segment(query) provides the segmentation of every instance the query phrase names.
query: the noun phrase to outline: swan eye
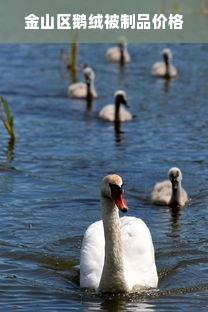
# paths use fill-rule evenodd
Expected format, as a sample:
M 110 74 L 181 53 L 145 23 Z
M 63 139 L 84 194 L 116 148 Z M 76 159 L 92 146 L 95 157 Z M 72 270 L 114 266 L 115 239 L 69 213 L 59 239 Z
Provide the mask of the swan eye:
M 111 183 L 109 183 L 110 188 L 112 193 L 116 192 L 121 194 L 122 192 L 123 194 L 123 185 L 120 187 L 119 185 Z

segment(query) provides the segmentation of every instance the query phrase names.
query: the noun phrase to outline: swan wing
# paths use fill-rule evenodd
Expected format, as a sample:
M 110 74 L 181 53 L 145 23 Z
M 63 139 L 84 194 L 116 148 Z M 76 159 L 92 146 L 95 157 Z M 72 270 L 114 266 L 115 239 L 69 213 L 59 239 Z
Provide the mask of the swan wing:
M 90 225 L 86 231 L 82 242 L 80 262 L 80 286 L 84 288 L 88 288 L 97 290 L 99 285 L 104 263 L 104 245 L 105 247 L 103 224 L 102 219 Z
M 112 47 L 108 49 L 106 53 L 106 58 L 110 61 L 117 61 L 117 63 L 120 59 L 120 49 L 117 47 Z
M 184 206 L 188 201 L 189 200 L 188 195 L 184 188 L 182 186 L 181 189 L 181 196 L 180 200 L 181 202 L 181 206 Z
M 99 117 L 102 119 L 109 121 L 114 121 L 115 119 L 115 104 L 109 104 L 105 106 L 100 110 Z M 132 120 L 132 114 L 128 111 L 122 106 L 120 108 L 119 117 L 121 122 Z
M 127 121 L 132 120 L 132 114 L 128 111 L 122 106 L 120 108 L 120 113 L 119 118 L 120 116 L 120 121 Z
M 144 222 L 140 219 L 133 217 L 122 217 L 121 220 L 122 242 L 123 249 L 124 265 L 124 273 L 126 281 L 128 285 L 131 290 L 139 288 L 140 289 L 142 288 L 157 287 L 158 279 L 155 262 L 154 249 L 152 241 L 151 234 L 148 228 Z
M 164 62 L 155 62 L 157 63 L 153 64 L 151 71 L 152 75 L 162 77 L 165 75 L 166 71 L 166 67 Z M 170 64 L 169 72 L 171 78 L 172 77 L 173 77 L 177 75 L 178 74 L 177 69 L 173 66 L 175 65 Z
M 153 64 L 151 71 L 152 75 L 157 76 L 164 76 L 166 71 L 166 68 L 164 62 L 155 62 L 157 63 Z
M 152 198 L 153 203 L 160 205 L 168 205 L 168 204 L 170 201 L 171 196 L 172 192 L 172 186 L 170 181 L 168 180 L 164 180 L 166 181 L 158 182 L 156 183 L 154 187 L 151 196 L 151 200 Z
M 104 106 L 99 113 L 99 117 L 102 119 L 109 121 L 114 121 L 115 117 L 115 105 L 113 104 L 109 104 L 105 106 Z
M 178 72 L 174 65 L 171 64 L 170 67 L 170 71 L 171 77 L 173 77 L 177 76 Z
M 118 47 L 111 47 L 113 48 L 109 48 L 106 53 L 106 57 L 109 61 L 118 62 L 120 61 L 121 55 L 120 48 Z M 129 53 L 125 49 L 124 54 L 124 60 L 125 62 L 129 62 L 131 61 L 131 57 Z
M 72 84 L 71 84 L 68 88 L 67 92 L 68 96 L 76 97 L 80 98 L 84 97 L 82 98 L 86 97 L 87 93 L 87 91 L 86 84 L 81 82 L 76 83 Z

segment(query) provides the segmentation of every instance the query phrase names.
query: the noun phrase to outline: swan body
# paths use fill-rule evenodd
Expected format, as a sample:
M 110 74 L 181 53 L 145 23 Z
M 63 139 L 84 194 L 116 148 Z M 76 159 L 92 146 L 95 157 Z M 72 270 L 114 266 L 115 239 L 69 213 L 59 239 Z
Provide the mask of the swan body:
M 120 62 L 122 64 L 127 63 L 131 61 L 131 57 L 128 51 L 127 50 L 127 44 L 123 42 L 122 42 L 116 47 L 112 47 L 107 50 L 106 55 L 107 60 L 113 62 Z
M 158 205 L 164 205 L 174 207 L 172 208 L 179 207 L 183 207 L 188 201 L 188 196 L 186 192 L 182 186 L 181 185 L 182 178 L 182 174 L 179 168 L 175 167 L 174 167 L 169 170 L 168 174 L 169 180 L 166 180 L 161 182 L 157 182 L 155 185 L 151 195 L 152 202 Z
M 133 118 L 131 113 L 124 108 L 126 107 L 121 106 L 121 104 L 128 105 L 127 103 L 127 99 L 126 94 L 124 91 L 120 90 L 116 92 L 114 96 L 115 102 L 115 104 L 109 104 L 103 107 L 99 113 L 99 118 L 100 118 L 107 121 L 121 121 L 121 122 L 133 120 L 131 119 Z
M 110 292 L 114 293 L 123 292 L 134 292 L 146 288 L 157 287 L 158 280 L 154 256 L 154 249 L 150 232 L 145 223 L 140 219 L 133 217 L 127 217 L 119 218 L 118 209 L 125 213 L 128 209 L 127 205 L 123 197 L 123 183 L 121 177 L 114 175 L 108 175 L 103 180 L 101 187 L 102 220 L 96 222 L 90 225 L 86 231 L 82 242 L 80 262 L 80 286 L 84 288 L 89 288 L 101 292 Z
M 71 84 L 68 88 L 67 92 L 68 96 L 74 97 L 77 98 L 85 98 L 89 97 L 93 98 L 97 98 L 97 93 L 94 86 L 94 80 L 95 76 L 94 72 L 91 67 L 86 67 L 83 71 L 85 79 L 85 83 L 83 82 L 79 82 Z
M 177 70 L 171 62 L 172 60 L 172 54 L 170 50 L 169 49 L 165 49 L 162 51 L 163 61 L 161 62 L 157 62 L 154 64 L 153 64 L 151 72 L 152 72 L 152 75 L 157 76 L 163 78 L 171 78 L 177 76 L 178 73 Z

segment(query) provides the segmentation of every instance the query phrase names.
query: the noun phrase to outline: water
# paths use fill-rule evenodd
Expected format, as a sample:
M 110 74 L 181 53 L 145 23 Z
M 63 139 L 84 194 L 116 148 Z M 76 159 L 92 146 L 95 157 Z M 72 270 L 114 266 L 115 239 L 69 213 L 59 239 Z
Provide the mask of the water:
M 207 78 L 208 70 L 207 65 L 208 45 L 202 44 L 185 45 L 181 44 L 169 45 L 173 52 L 175 65 L 179 70 L 179 76 L 169 83 L 150 76 L 151 65 L 160 58 L 160 52 L 164 45 L 148 44 L 141 45 L 133 44 L 128 46 L 134 60 L 123 70 L 120 70 L 118 64 L 108 64 L 104 57 L 108 44 L 79 45 L 79 65 L 86 63 L 92 65 L 96 73 L 95 85 L 100 97 L 94 103 L 91 111 L 87 110 L 85 101 L 66 98 L 66 91 L 70 79 L 59 59 L 61 49 L 69 50 L 67 45 L 13 45 L 0 45 L 0 94 L 7 98 L 14 116 L 17 139 L 15 146 L 11 147 L 5 128 L 0 124 L 1 137 L 0 162 L 0 218 L 1 222 L 0 235 L 0 263 L 1 267 L 0 280 L 0 311 L 140 311 L 207 311 L 208 305 L 207 228 L 208 216 L 207 212 L 208 200 L 208 147 L 207 122 L 208 108 L 207 103 L 208 87 Z M 89 224 L 100 218 L 99 197 L 99 187 L 101 179 L 109 172 L 116 172 L 122 176 L 125 184 L 125 197 L 130 209 L 128 214 L 142 218 L 151 230 L 156 253 L 156 260 L 159 276 L 158 290 L 123 296 L 99 296 L 93 293 L 87 293 L 79 288 L 79 274 L 78 270 L 80 247 L 83 234 Z M 168 169 L 172 166 L 179 166 L 183 173 L 183 184 L 191 199 L 188 205 L 178 214 L 173 214 L 167 207 L 155 207 L 150 201 L 150 194 L 155 182 L 165 179 Z M 127 92 L 131 111 L 135 116 L 133 121 L 122 125 L 123 134 L 116 135 L 112 124 L 98 120 L 98 113 L 102 106 L 112 101 L 112 96 L 117 89 L 123 89 Z M 81 69 L 78 77 L 82 79 Z

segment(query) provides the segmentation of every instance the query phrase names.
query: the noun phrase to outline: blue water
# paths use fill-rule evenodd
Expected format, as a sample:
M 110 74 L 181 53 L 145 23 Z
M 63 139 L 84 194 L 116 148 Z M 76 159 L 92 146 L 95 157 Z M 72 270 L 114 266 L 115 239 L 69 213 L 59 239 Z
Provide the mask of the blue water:
M 105 44 L 79 44 L 79 80 L 83 80 L 81 66 L 86 63 L 93 67 L 96 75 L 95 84 L 99 97 L 94 103 L 91 110 L 87 110 L 85 101 L 72 99 L 66 97 L 66 91 L 71 79 L 64 65 L 60 60 L 60 52 L 63 48 L 68 53 L 70 45 L 0 44 L 0 94 L 8 100 L 13 115 L 17 139 L 13 147 L 9 142 L 9 136 L 0 122 L 0 218 L 1 222 L 0 233 L 0 311 L 141 311 L 208 311 L 208 259 L 207 255 L 208 237 L 208 185 L 208 107 L 207 103 L 208 93 L 208 44 L 176 44 L 168 45 L 172 50 L 174 57 L 173 61 L 180 75 L 168 83 L 150 75 L 151 65 L 161 58 L 161 50 L 166 46 L 155 44 L 128 44 L 133 61 L 121 70 L 118 64 L 108 63 L 105 58 L 105 50 L 111 45 Z M 81 290 L 79 286 L 79 273 L 78 269 L 81 240 L 88 225 L 100 218 L 99 189 L 101 180 L 109 171 L 122 175 L 125 185 L 125 195 L 129 208 L 128 214 L 142 218 L 151 230 L 156 254 L 156 260 L 159 276 L 158 290 L 125 296 L 101 296 Z M 178 166 L 183 171 L 183 185 L 190 197 L 190 203 L 178 214 L 173 214 L 168 207 L 155 207 L 150 200 L 150 195 L 155 182 L 166 179 L 168 169 L 172 166 Z M 123 134 L 116 135 L 113 124 L 98 120 L 98 111 L 106 104 L 112 102 L 113 94 L 117 89 L 124 89 L 128 96 L 131 111 L 134 116 L 134 120 L 122 125 Z

